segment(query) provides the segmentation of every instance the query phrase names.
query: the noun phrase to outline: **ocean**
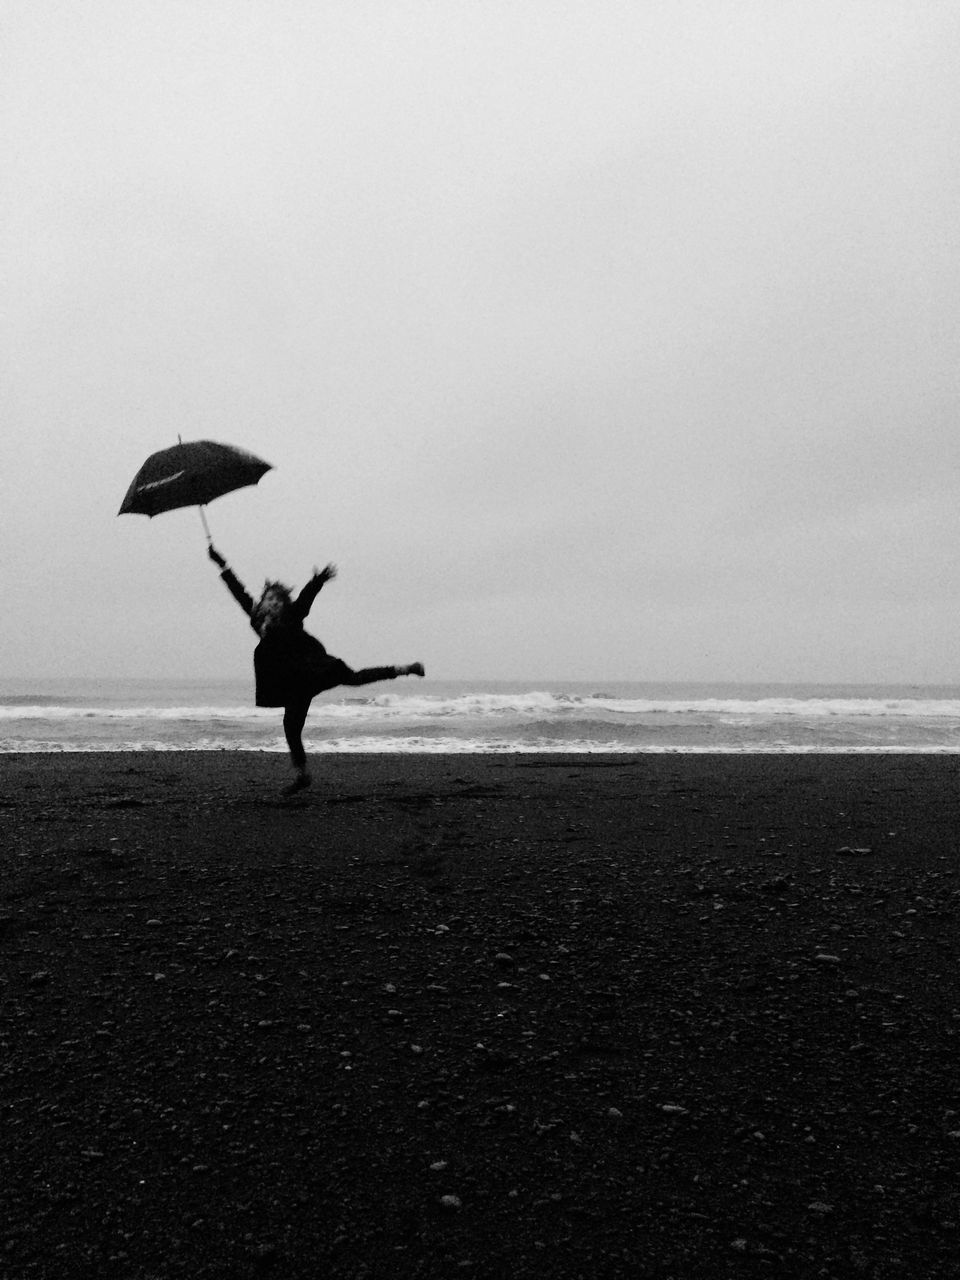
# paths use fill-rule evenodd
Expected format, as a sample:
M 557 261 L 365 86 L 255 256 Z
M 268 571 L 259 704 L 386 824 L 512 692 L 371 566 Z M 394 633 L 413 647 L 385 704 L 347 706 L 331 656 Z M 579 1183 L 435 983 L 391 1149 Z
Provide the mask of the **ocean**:
M 867 752 L 960 753 L 960 686 L 673 684 L 609 681 L 444 682 L 429 680 L 402 680 L 358 690 L 334 690 L 315 699 L 303 738 L 308 751 L 365 753 L 658 752 L 742 753 Z M 252 681 L 176 681 L 113 679 L 0 679 L 0 752 L 229 750 L 285 752 L 280 711 L 253 707 Z

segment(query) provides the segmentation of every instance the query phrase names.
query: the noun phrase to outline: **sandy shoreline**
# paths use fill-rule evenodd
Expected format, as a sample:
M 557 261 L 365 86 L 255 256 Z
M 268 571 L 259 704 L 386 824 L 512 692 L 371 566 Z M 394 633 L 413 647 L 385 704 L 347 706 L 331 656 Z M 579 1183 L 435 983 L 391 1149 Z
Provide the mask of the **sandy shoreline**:
M 960 1227 L 960 1093 L 957 1085 L 960 795 L 955 759 L 942 756 L 316 756 L 314 790 L 287 802 L 276 795 L 286 767 L 274 754 L 0 755 L 0 960 L 0 1274 L 11 1277 L 478 1276 L 819 1276 L 955 1276 Z

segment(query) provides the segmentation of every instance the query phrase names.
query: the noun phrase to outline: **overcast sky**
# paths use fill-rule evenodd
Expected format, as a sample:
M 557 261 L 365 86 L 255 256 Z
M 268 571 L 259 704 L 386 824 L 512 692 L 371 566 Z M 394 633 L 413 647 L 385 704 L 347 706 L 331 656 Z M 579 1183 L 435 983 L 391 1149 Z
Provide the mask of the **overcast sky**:
M 116 517 L 124 492 L 144 458 L 182 436 L 238 443 L 275 464 L 261 484 L 220 499 L 206 511 L 217 544 L 255 594 L 268 574 L 299 586 L 315 564 L 339 564 L 308 626 L 352 665 L 422 659 L 434 677 L 960 681 L 960 155 L 960 8 L 946 0 L 201 0 L 0 0 L 0 134 L 2 675 L 246 675 L 255 638 L 209 564 L 197 511 Z

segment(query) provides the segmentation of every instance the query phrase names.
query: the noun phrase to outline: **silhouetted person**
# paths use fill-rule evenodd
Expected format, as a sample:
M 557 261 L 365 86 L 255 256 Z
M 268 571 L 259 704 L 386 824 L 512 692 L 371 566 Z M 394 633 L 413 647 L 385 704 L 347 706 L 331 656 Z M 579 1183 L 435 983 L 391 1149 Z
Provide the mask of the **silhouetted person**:
M 295 599 L 283 583 L 267 581 L 260 599 L 256 603 L 230 569 L 223 558 L 211 544 L 208 555 L 220 567 L 222 580 L 245 612 L 260 639 L 254 651 L 255 699 L 257 707 L 284 707 L 283 728 L 296 776 L 286 793 L 295 792 L 309 785 L 302 732 L 313 696 L 340 685 L 358 686 L 408 675 L 425 676 L 422 663 L 368 668 L 355 671 L 340 659 L 328 654 L 321 642 L 304 630 L 303 624 L 321 587 L 336 576 L 336 567 L 330 564 L 315 573 Z

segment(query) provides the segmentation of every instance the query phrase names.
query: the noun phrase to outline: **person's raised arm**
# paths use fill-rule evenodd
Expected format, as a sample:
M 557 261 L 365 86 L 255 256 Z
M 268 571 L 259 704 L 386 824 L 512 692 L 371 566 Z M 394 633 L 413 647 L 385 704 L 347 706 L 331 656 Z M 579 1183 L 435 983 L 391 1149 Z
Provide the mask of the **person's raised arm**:
M 252 598 L 234 574 L 228 567 L 225 560 L 211 544 L 208 549 L 209 558 L 221 569 L 221 578 L 235 599 L 247 615 L 251 615 L 254 603 Z
M 335 564 L 329 564 L 319 571 L 315 568 L 312 577 L 299 594 L 295 602 L 295 609 L 302 619 L 306 618 L 318 593 L 326 582 L 331 580 L 337 576 L 337 570 Z

